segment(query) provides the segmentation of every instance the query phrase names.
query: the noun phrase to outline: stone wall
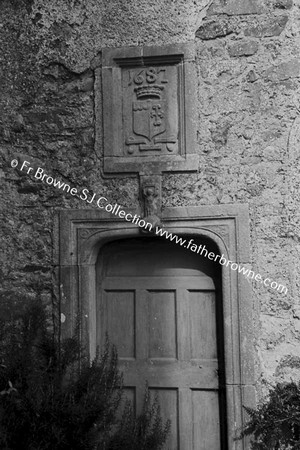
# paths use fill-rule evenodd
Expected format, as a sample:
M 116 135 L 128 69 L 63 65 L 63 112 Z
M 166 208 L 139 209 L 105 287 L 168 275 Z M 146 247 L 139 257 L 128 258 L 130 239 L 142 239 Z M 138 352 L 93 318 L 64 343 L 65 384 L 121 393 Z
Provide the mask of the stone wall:
M 0 237 L 2 253 L 0 264 L 1 290 L 1 313 L 8 316 L 13 307 L 21 310 L 28 300 L 40 296 L 49 309 L 58 302 L 57 255 L 58 210 L 64 208 L 90 208 L 85 202 L 38 181 L 20 170 L 11 168 L 11 159 L 17 158 L 20 164 L 25 160 L 76 187 L 98 192 L 126 207 L 135 207 L 138 202 L 138 180 L 125 175 L 109 176 L 102 173 L 103 149 L 95 145 L 94 68 L 101 66 L 101 48 L 106 47 L 167 44 L 195 41 L 197 52 L 198 91 L 195 95 L 198 105 L 198 133 L 197 152 L 201 155 L 198 173 L 164 174 L 163 179 L 163 206 L 185 206 L 247 203 L 250 209 L 253 270 L 288 287 L 287 295 L 252 281 L 255 325 L 256 369 L 259 391 L 265 382 L 299 377 L 300 360 L 299 241 L 299 212 L 298 201 L 300 177 L 297 165 L 300 143 L 300 102 L 298 97 L 300 30 L 300 0 L 282 0 L 165 0 L 102 1 L 98 0 L 1 0 L 0 38 L 1 46 L 0 122 L 1 230 Z

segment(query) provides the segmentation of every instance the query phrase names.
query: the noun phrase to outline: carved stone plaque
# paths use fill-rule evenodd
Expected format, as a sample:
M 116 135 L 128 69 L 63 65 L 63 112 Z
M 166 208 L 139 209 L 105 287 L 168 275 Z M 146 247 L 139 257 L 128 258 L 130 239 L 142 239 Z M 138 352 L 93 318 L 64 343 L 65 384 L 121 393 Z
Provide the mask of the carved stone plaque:
M 123 105 L 125 136 L 125 142 L 124 155 L 128 155 L 138 156 L 156 154 L 158 155 L 172 153 L 178 154 L 179 123 L 178 116 L 178 98 L 171 94 L 178 91 L 178 86 L 177 71 L 174 65 L 154 67 L 150 65 L 145 67 L 140 67 L 136 69 L 124 69 L 122 75 Z
M 103 94 L 104 156 L 104 171 L 109 172 L 125 172 L 156 173 L 164 171 L 184 171 L 197 170 L 198 166 L 195 145 L 196 123 L 196 115 L 193 99 L 195 95 L 194 50 L 190 44 L 162 47 L 134 47 L 114 49 L 104 49 L 103 54 L 102 84 Z

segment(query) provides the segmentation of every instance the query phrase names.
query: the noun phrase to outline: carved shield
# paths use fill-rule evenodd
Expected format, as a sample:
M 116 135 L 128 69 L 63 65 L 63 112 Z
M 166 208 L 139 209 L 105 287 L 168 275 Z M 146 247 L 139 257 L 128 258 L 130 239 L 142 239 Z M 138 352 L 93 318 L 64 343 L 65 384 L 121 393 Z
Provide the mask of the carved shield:
M 149 100 L 145 101 L 139 101 L 133 102 L 133 130 L 136 135 L 142 136 L 146 138 L 151 142 L 154 137 L 163 133 L 166 131 L 165 116 L 165 102 L 160 100 Z

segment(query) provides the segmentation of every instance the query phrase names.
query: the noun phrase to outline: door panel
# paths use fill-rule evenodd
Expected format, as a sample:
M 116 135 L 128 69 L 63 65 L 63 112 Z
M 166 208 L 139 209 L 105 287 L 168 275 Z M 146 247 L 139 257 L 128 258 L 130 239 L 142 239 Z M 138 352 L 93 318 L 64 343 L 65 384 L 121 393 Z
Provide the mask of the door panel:
M 191 348 L 191 359 L 216 359 L 217 357 L 216 323 L 215 312 L 216 308 L 215 301 L 215 296 L 214 292 L 204 292 L 199 290 L 197 291 L 188 291 L 189 300 L 190 324 Z M 202 345 L 198 345 L 201 341 Z
M 135 358 L 135 291 L 105 291 L 103 301 L 103 310 L 101 314 L 102 320 L 103 321 L 102 330 L 110 336 L 114 336 L 114 342 L 118 350 L 118 354 L 120 358 Z M 101 338 L 103 343 L 104 334 Z
M 220 435 L 219 412 L 219 406 L 218 393 L 214 391 L 192 390 L 192 400 L 193 422 L 193 449 L 202 450 L 215 450 L 220 448 Z
M 149 329 L 149 358 L 153 358 L 157 359 L 164 358 L 177 358 L 176 319 L 176 291 L 148 291 Z
M 103 269 L 99 268 L 98 273 L 97 344 L 103 345 L 106 331 L 118 349 L 120 368 L 124 374 L 124 383 L 130 390 L 130 396 L 135 399 L 137 412 L 142 409 L 146 380 L 152 395 L 157 394 L 159 399 L 163 417 L 171 419 L 172 423 L 170 436 L 165 448 L 171 450 L 223 450 L 220 435 L 219 384 L 218 373 L 219 365 L 217 340 L 222 338 L 217 327 L 218 306 L 212 267 L 203 271 L 203 263 L 191 258 L 189 269 L 186 259 L 180 260 L 187 252 L 183 253 L 181 248 L 177 249 L 175 245 L 161 248 L 156 242 L 150 253 L 149 248 L 144 260 L 135 247 L 125 246 L 124 254 L 118 249 L 118 258 L 107 252 L 108 260 L 115 266 L 105 265 L 105 252 L 101 261 Z M 154 258 L 150 255 L 159 250 L 162 254 L 161 260 Z M 141 268 L 139 272 L 136 262 L 138 257 Z M 163 276 L 158 276 L 160 263 L 162 271 Z M 180 273 L 180 263 L 184 267 Z M 130 270 L 131 258 L 133 262 Z M 116 270 L 116 263 L 120 270 Z
M 150 388 L 150 394 L 153 399 L 156 395 L 157 396 L 161 410 L 161 415 L 164 421 L 171 419 L 171 425 L 170 434 L 167 442 L 166 443 L 166 448 L 175 449 L 179 449 L 179 408 L 178 389 L 156 389 Z

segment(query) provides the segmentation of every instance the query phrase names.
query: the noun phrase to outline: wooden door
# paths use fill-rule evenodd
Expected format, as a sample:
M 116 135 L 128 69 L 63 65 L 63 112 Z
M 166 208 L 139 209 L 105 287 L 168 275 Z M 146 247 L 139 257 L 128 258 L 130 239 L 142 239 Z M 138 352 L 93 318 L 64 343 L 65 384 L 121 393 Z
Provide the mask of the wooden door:
M 171 433 L 165 448 L 172 450 L 222 450 L 226 448 L 222 442 L 225 428 L 221 422 L 224 407 L 219 377 L 222 345 L 222 326 L 219 316 L 214 276 L 216 271 L 215 267 L 211 262 L 173 244 L 160 240 L 143 239 L 112 243 L 104 248 L 98 263 L 97 343 L 102 346 L 107 331 L 112 342 L 117 346 L 121 369 L 124 373 L 124 378 L 127 395 L 136 403 L 137 411 L 141 409 L 147 380 L 151 392 L 158 394 L 163 416 L 171 419 Z

